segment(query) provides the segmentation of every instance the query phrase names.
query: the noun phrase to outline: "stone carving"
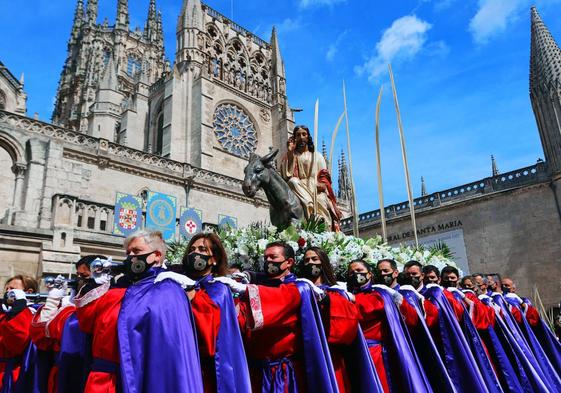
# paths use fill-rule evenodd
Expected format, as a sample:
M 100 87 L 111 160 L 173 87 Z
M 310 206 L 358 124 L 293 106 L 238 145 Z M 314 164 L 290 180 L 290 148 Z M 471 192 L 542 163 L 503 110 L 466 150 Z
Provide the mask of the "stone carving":
M 248 164 L 244 170 L 245 176 L 242 188 L 246 196 L 250 197 L 254 197 L 259 189 L 263 189 L 270 204 L 270 215 L 271 223 L 281 230 L 292 224 L 295 224 L 304 218 L 304 213 L 299 200 L 279 174 L 272 166 L 273 161 L 279 150 L 277 149 L 262 157 L 252 153 Z
M 263 108 L 260 111 L 260 115 L 262 120 L 268 124 L 271 119 L 270 111 L 267 110 Z

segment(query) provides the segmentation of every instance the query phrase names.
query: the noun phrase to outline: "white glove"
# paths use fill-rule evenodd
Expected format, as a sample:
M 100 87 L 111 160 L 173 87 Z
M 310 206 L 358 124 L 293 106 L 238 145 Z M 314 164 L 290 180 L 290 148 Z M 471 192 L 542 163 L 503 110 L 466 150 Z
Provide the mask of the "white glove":
M 517 294 L 513 293 L 508 293 L 504 295 L 507 298 L 516 300 L 516 302 L 520 305 L 522 305 L 524 303 L 522 298 L 520 298 Z
M 318 301 L 322 299 L 326 296 L 325 291 L 317 286 L 312 282 L 308 279 L 304 278 L 299 278 L 295 281 L 303 282 L 307 283 L 311 288 L 313 291 L 315 296 Z
M 15 301 L 17 300 L 26 299 L 25 293 L 23 290 L 17 289 L 13 289 L 9 291 L 8 290 L 7 299 L 10 300 Z M 4 312 L 9 312 L 12 308 L 12 307 L 6 304 L 2 304 L 2 308 Z
M 426 300 L 425 299 L 425 297 L 418 292 L 412 285 L 404 285 L 400 286 L 400 292 L 401 290 L 405 290 L 412 291 L 415 295 L 416 297 L 422 301 Z
M 244 272 L 237 272 L 229 275 L 229 277 L 230 277 L 237 281 L 242 283 L 243 284 L 249 284 L 250 282 L 250 277 L 248 273 Z
M 449 287 L 445 289 L 452 293 L 457 293 L 462 298 L 460 299 L 465 299 L 466 295 L 462 291 L 455 287 Z
M 230 287 L 230 288 L 233 293 L 240 294 L 245 293 L 247 289 L 247 284 L 240 283 L 231 278 L 227 277 L 219 276 L 221 277 L 214 277 L 213 280 L 215 282 L 220 282 Z
M 196 282 L 188 277 L 184 275 L 173 272 L 168 271 L 166 272 L 159 273 L 153 283 L 157 283 L 162 281 L 168 279 L 172 280 L 179 284 L 183 289 L 188 290 L 192 289 L 195 286 Z
M 8 292 L 8 297 L 12 297 L 16 300 L 26 299 L 26 294 L 23 290 L 19 289 L 13 289 Z
M 403 296 L 397 291 L 385 285 L 380 284 L 376 284 L 371 287 L 386 291 L 387 292 L 391 295 L 392 299 L 397 306 L 401 305 L 403 300 Z
M 57 287 L 50 289 L 48 293 L 48 297 L 54 299 L 60 299 L 64 297 L 67 293 L 67 289 L 65 288 L 55 288 Z

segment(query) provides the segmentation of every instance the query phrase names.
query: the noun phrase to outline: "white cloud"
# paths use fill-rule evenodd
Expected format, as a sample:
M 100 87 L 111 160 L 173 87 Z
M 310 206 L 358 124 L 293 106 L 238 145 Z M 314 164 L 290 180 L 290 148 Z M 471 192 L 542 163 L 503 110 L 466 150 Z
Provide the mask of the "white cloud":
M 530 5 L 531 1 L 525 0 L 479 0 L 477 14 L 470 20 L 469 29 L 475 41 L 479 43 L 486 43 L 489 39 L 505 30 L 509 24 L 518 18 L 521 11 L 526 9 Z
M 335 41 L 330 45 L 326 53 L 326 60 L 330 62 L 334 60 L 336 54 L 338 53 L 340 44 L 343 39 L 347 34 L 349 30 L 346 30 L 340 34 L 339 35 Z
M 297 30 L 302 26 L 301 20 L 299 19 L 285 18 L 281 23 L 276 26 L 277 30 L 280 34 Z
M 321 6 L 332 6 L 338 3 L 341 3 L 347 1 L 345 0 L 299 0 L 298 4 L 301 9 L 314 7 Z
M 355 67 L 355 72 L 359 75 L 367 74 L 370 81 L 374 80 L 386 70 L 387 64 L 393 61 L 399 61 L 411 59 L 422 49 L 426 42 L 427 38 L 427 32 L 432 26 L 431 24 L 418 18 L 414 15 L 407 15 L 394 21 L 390 27 L 383 32 L 382 37 L 376 45 L 376 54 L 366 61 L 363 65 Z

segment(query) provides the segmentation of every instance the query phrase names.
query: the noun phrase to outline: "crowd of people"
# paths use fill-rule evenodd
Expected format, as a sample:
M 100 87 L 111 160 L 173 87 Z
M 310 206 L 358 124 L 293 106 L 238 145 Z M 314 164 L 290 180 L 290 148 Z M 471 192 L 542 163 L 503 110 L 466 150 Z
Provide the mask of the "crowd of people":
M 203 232 L 191 238 L 181 264 L 166 266 L 166 246 L 159 232 L 141 231 L 124 240 L 127 257 L 121 265 L 102 255 L 87 255 L 76 263 L 77 280 L 73 281 L 59 277 L 47 281 L 48 295 L 38 295 L 38 282 L 26 276 L 15 276 L 7 281 L 0 316 L 0 392 L 272 392 L 561 392 L 561 345 L 527 299 L 518 297 L 514 281 L 481 274 L 461 277 L 457 269 L 449 266 L 441 269 L 410 260 L 399 273 L 395 260 L 383 259 L 373 266 L 362 260 L 349 261 L 346 282 L 337 281 L 328 257 L 321 248 L 308 247 L 301 262 L 296 262 L 293 248 L 282 242 L 269 243 L 264 252 L 264 272 L 243 272 L 229 266 L 226 253 L 217 235 Z

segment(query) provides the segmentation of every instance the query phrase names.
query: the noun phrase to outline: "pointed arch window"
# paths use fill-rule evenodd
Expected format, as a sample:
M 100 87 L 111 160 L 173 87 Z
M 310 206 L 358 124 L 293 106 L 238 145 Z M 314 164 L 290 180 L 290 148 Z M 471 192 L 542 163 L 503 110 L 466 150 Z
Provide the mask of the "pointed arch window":
M 163 111 L 161 111 L 158 115 L 156 123 L 156 141 L 155 150 L 156 154 L 161 155 L 162 155 L 163 151 L 163 126 L 164 120 Z
M 6 93 L 5 95 L 4 91 L 0 90 L 0 110 L 5 110 L 6 106 Z

